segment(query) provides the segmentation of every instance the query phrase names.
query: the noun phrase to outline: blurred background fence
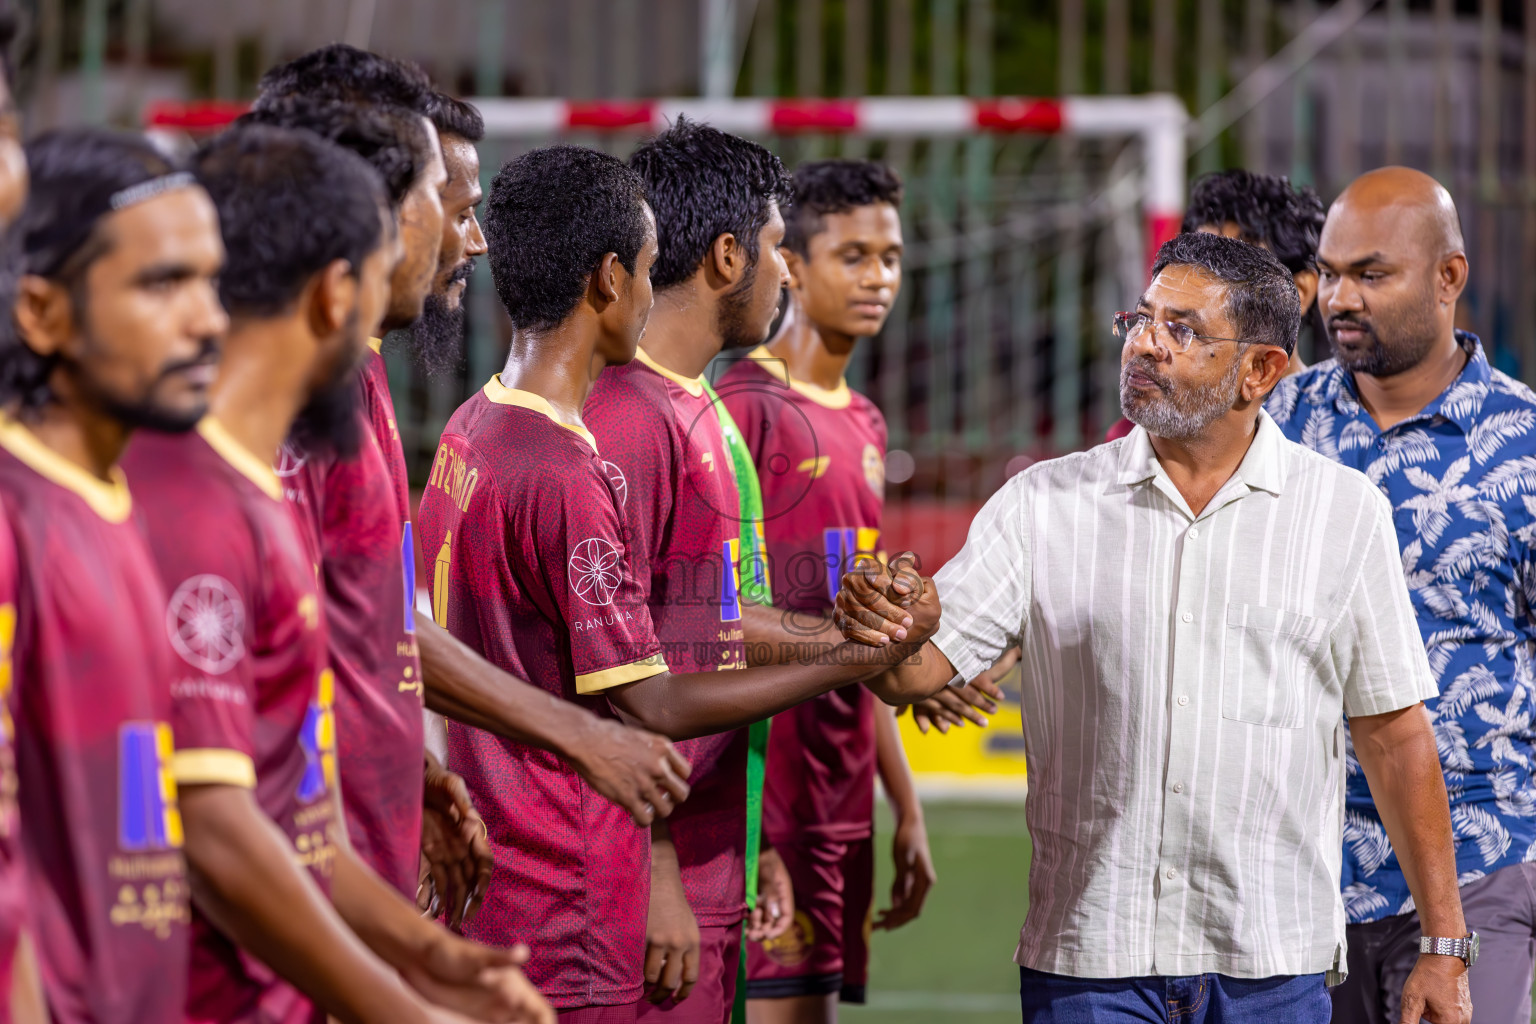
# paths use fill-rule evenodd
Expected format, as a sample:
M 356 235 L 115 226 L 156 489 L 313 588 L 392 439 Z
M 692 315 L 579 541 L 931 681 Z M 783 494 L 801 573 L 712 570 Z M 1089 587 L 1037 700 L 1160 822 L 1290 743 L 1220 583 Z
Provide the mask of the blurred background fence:
M 342 39 L 420 61 L 442 85 L 464 95 L 586 99 L 661 96 L 764 97 L 1178 95 L 1188 112 L 1188 173 L 1238 166 L 1286 174 L 1331 198 L 1359 170 L 1394 161 L 1431 171 L 1451 188 L 1462 211 L 1473 271 L 1460 318 L 1483 336 L 1498 366 L 1531 380 L 1536 374 L 1536 0 L 1343 0 L 600 0 L 24 0 L 20 95 L 30 130 L 83 121 L 141 125 L 147 106 L 160 101 L 248 99 L 263 68 L 327 40 Z M 859 350 L 852 381 L 877 400 L 891 424 L 891 531 L 936 534 L 944 551 L 974 506 L 1024 461 L 1092 444 L 1117 416 L 1117 349 L 1108 332 L 1109 315 L 1135 299 L 1146 260 L 1145 147 L 1136 137 L 1011 134 L 887 137 L 812 131 L 762 137 L 790 164 L 829 154 L 879 156 L 898 167 L 908 182 L 906 287 L 883 337 Z M 506 335 L 483 267 L 470 292 L 471 341 L 464 375 L 452 381 L 420 382 L 399 359 L 391 368 L 413 472 L 423 474 L 442 424 L 464 395 L 501 365 Z M 501 161 L 545 139 L 495 137 L 481 150 L 487 180 Z M 639 136 L 634 132 L 586 132 L 567 136 L 623 155 Z M 1320 357 L 1316 339 L 1306 338 L 1304 354 Z

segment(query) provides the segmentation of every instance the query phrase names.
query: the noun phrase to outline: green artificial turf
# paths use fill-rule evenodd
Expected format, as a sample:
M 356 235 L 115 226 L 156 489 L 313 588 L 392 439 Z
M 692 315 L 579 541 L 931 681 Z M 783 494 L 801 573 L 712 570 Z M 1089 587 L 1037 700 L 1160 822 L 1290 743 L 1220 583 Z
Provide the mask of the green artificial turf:
M 843 1006 L 840 1020 L 854 1023 L 878 1021 L 887 1024 L 931 1024 L 935 1021 L 954 1021 L 960 1024 L 1018 1024 L 1018 974 L 1011 958 L 1027 904 L 1027 875 L 1030 851 L 1022 804 L 929 803 L 925 815 L 938 878 L 920 918 L 898 931 L 874 933 L 868 1006 Z M 876 909 L 886 906 L 892 874 L 890 859 L 891 816 L 882 806 L 877 821 Z

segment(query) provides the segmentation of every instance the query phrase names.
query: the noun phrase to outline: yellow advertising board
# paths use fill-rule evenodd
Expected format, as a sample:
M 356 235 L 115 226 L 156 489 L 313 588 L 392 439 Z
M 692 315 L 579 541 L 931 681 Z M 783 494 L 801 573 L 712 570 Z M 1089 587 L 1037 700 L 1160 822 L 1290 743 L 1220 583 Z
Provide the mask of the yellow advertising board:
M 919 788 L 924 797 L 949 798 L 1023 799 L 1026 791 L 1026 766 L 1016 670 L 999 682 L 1006 696 L 997 714 L 989 716 L 989 726 L 984 729 L 968 723 L 962 727 L 951 727 L 946 735 L 932 728 L 925 735 L 918 730 L 909 711 L 898 717 L 903 742 Z

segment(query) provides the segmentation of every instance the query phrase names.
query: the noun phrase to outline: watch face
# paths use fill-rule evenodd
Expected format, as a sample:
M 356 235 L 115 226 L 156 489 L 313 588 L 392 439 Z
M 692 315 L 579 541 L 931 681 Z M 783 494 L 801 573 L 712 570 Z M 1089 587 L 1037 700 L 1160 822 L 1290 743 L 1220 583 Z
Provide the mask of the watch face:
M 1470 933 L 1467 945 L 1467 952 L 1466 963 L 1469 968 L 1475 963 L 1478 957 L 1480 949 L 1480 937 L 1475 931 Z

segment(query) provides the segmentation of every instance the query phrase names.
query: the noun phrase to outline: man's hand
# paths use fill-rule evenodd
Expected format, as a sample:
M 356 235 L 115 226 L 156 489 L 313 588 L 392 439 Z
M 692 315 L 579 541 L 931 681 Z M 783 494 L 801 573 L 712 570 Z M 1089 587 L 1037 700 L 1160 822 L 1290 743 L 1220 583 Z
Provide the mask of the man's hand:
M 591 716 L 589 725 L 580 739 L 562 752 L 587 782 L 601 795 L 627 812 L 638 826 L 647 827 L 657 818 L 666 818 L 689 794 L 688 778 L 692 767 L 667 738 L 644 730 L 628 727 L 615 720 Z
M 421 847 L 427 876 L 418 892 L 418 905 L 431 916 L 444 914 L 450 927 L 457 928 L 473 919 L 487 891 L 494 864 L 483 821 L 473 807 L 462 778 L 445 768 L 428 752 L 425 761 L 425 783 Z
M 402 968 L 401 974 L 411 986 L 432 1002 L 480 1021 L 516 1024 L 556 1024 L 555 1012 L 527 980 L 519 968 L 527 959 L 529 950 L 521 945 L 508 950 L 478 945 L 439 928 L 440 937 L 427 948 L 426 955 Z
M 847 639 L 878 648 L 902 641 L 923 642 L 937 630 L 940 608 L 931 580 L 921 577 L 916 570 L 916 555 L 903 551 L 884 565 L 872 559 L 862 560 L 844 574 L 833 612 L 833 622 Z
M 1472 1011 L 1466 965 L 1457 957 L 1422 953 L 1403 988 L 1399 1024 L 1417 1024 L 1422 1018 L 1434 1024 L 1472 1024 Z
M 647 930 L 647 945 L 644 962 L 644 974 L 649 1002 L 659 1004 L 670 998 L 676 1003 L 687 999 L 699 977 L 701 949 L 700 929 L 684 894 L 676 858 L 669 840 L 663 843 L 653 840 L 652 880 Z
M 873 929 L 890 930 L 898 928 L 915 919 L 920 913 L 928 892 L 937 879 L 929 847 L 924 820 L 920 814 L 907 814 L 897 824 L 892 846 L 892 852 L 896 870 L 891 890 L 891 907 L 881 910 L 873 924 Z
M 774 939 L 784 934 L 793 922 L 795 911 L 793 888 L 788 871 L 776 850 L 764 848 L 759 857 L 758 893 L 757 903 L 749 918 L 746 937 L 749 941 L 760 942 Z
M 963 687 L 947 687 L 930 698 L 912 705 L 914 720 L 920 732 L 926 734 L 931 727 L 946 735 L 950 726 L 961 726 L 968 721 L 979 727 L 986 727 L 990 724 L 983 714 L 997 714 L 998 702 L 1004 699 L 1004 694 L 995 681 L 1007 675 L 1020 656 L 1020 648 L 1010 648 L 993 665 Z

